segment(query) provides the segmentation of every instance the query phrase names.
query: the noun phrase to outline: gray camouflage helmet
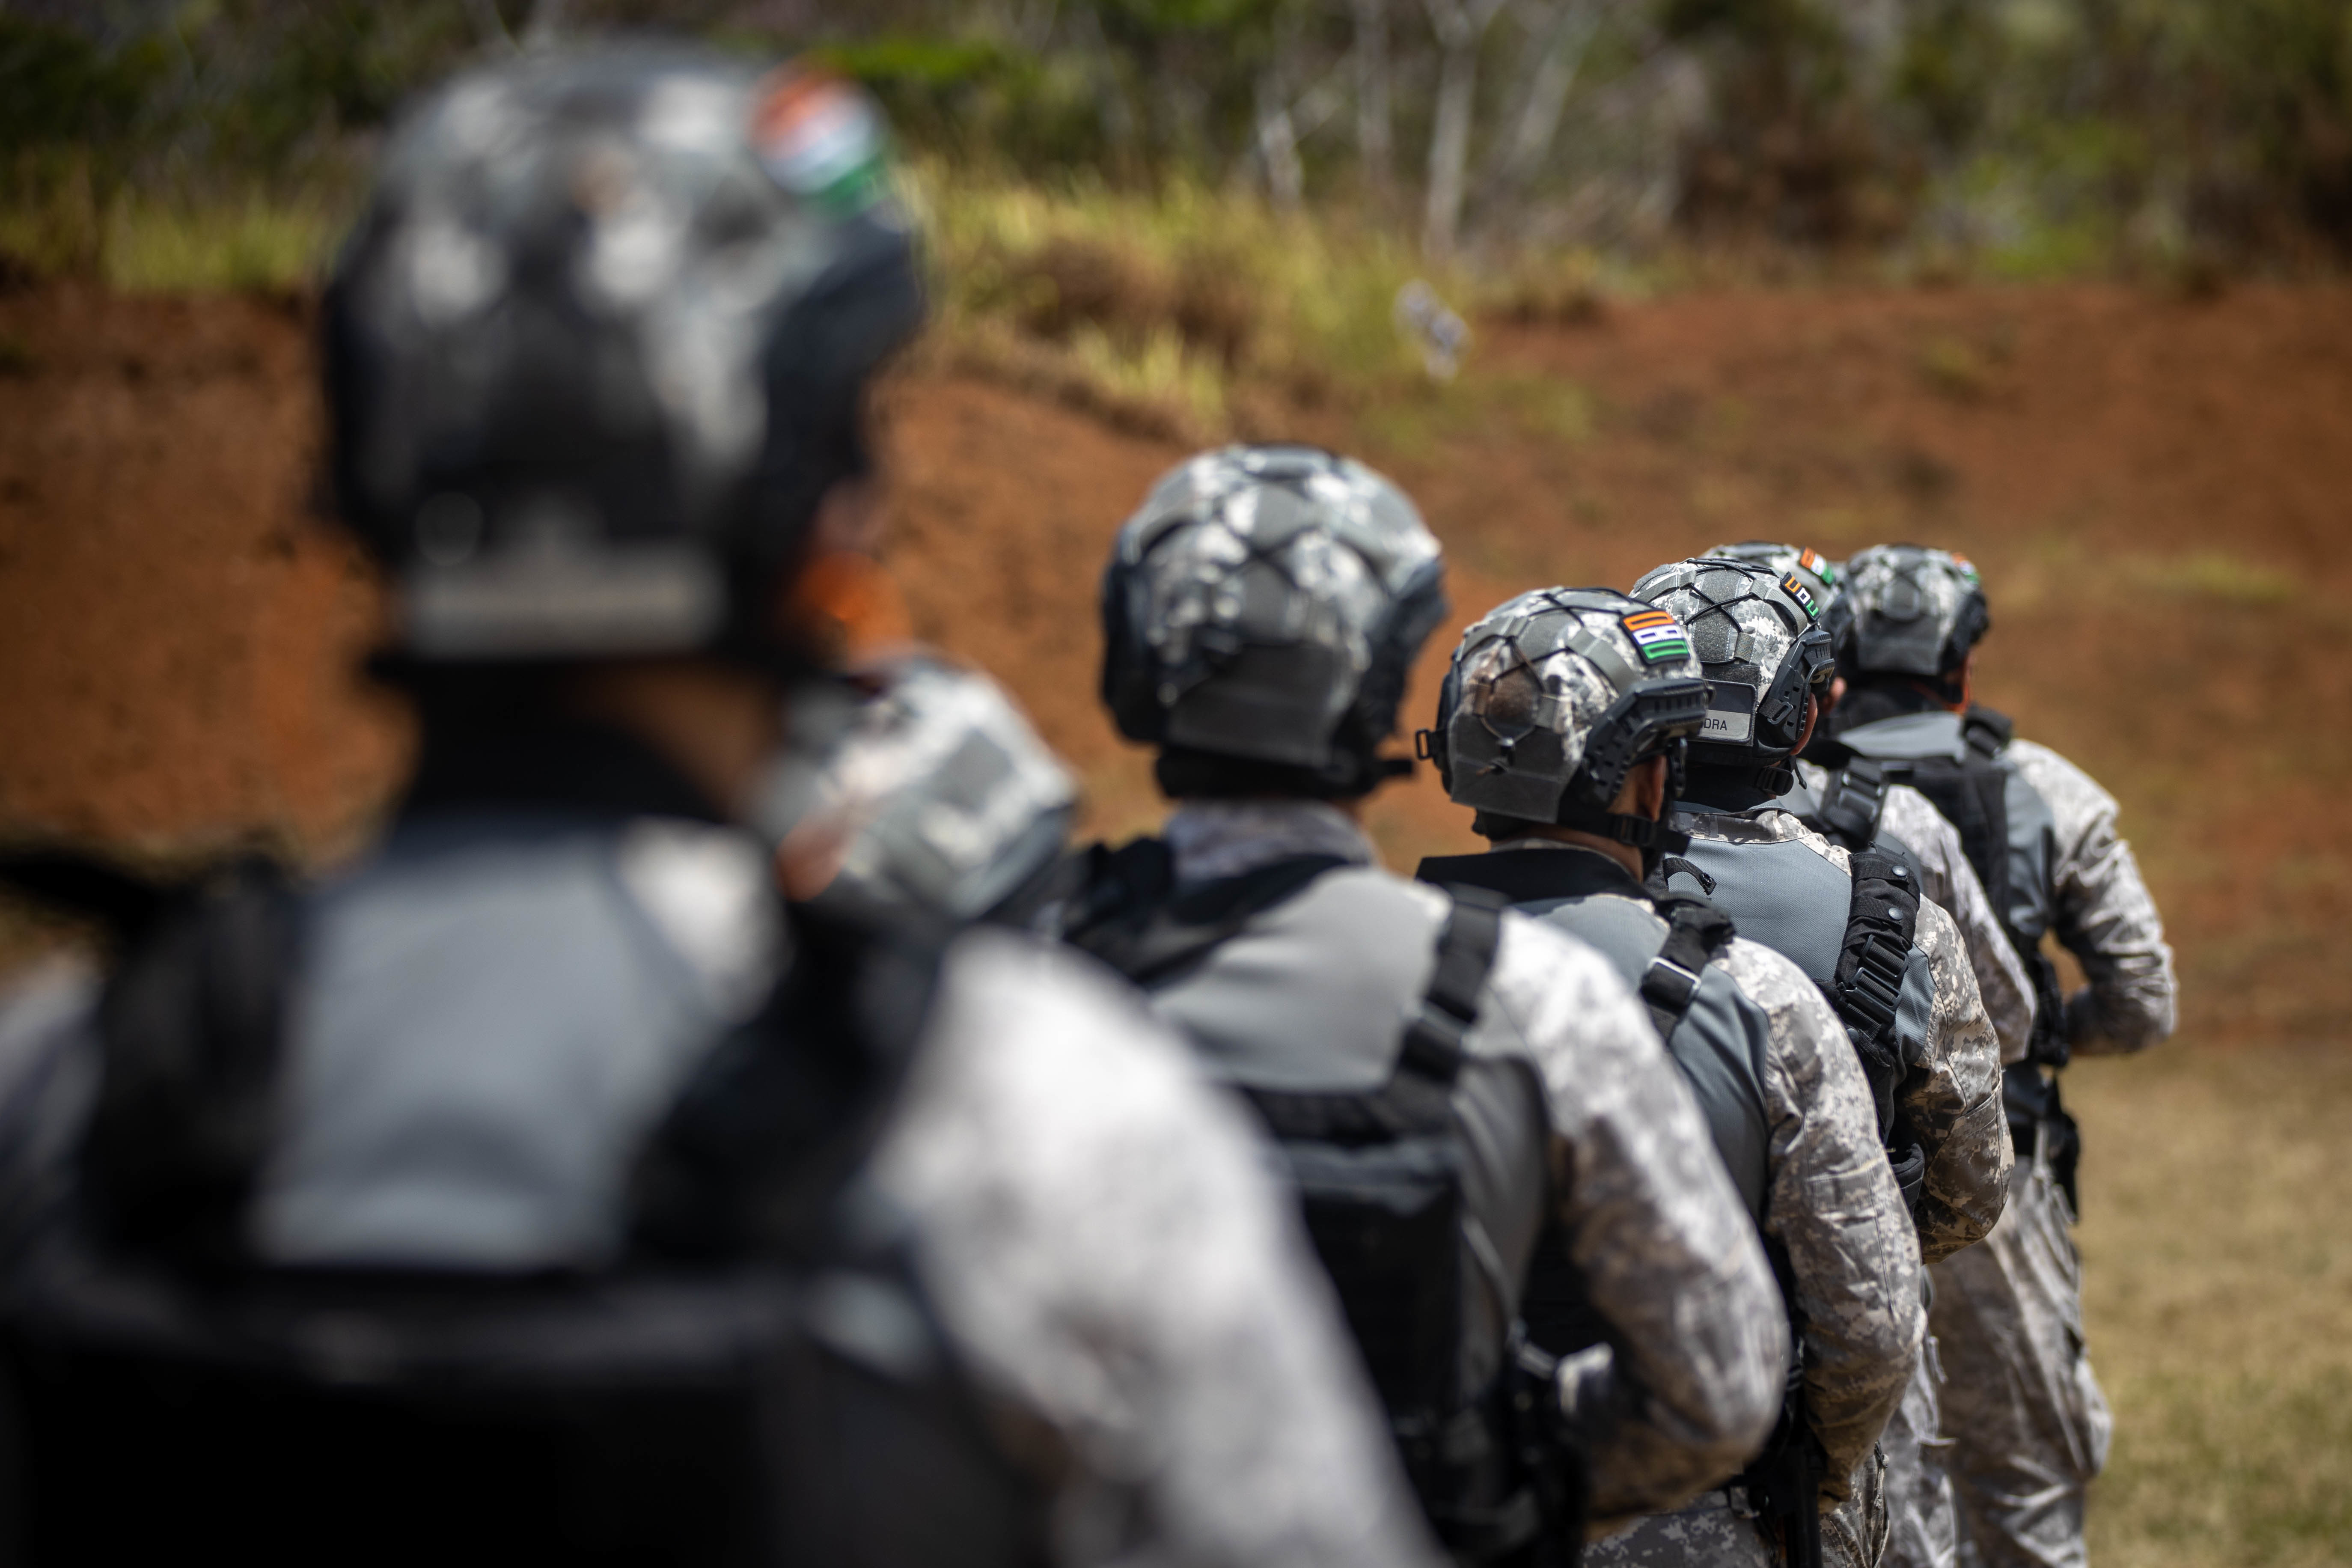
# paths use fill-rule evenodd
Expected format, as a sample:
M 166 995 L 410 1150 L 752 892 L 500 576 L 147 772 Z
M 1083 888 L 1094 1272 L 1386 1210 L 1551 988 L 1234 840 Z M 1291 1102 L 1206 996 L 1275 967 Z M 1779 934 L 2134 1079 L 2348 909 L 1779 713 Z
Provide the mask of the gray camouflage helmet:
M 879 114 L 856 89 L 791 65 L 775 69 L 680 47 L 642 46 L 533 53 L 463 74 L 406 112 L 384 149 L 367 210 L 340 256 L 322 313 L 336 508 L 396 578 L 406 658 L 464 663 L 770 647 L 780 637 L 778 607 L 822 496 L 866 469 L 864 384 L 921 320 L 911 233 L 889 190 Z
M 1777 765 L 1790 754 L 1804 732 L 1807 696 L 1833 674 L 1829 637 L 1819 623 L 1821 608 L 1812 588 L 1798 574 L 1740 560 L 1700 557 L 1655 568 L 1633 585 L 1633 595 L 1671 612 L 1685 627 L 1709 684 L 1709 710 L 1690 752 L 1693 763 L 1740 766 Z
M 1841 591 L 1844 574 L 1839 563 L 1823 557 L 1810 548 L 1772 541 L 1751 541 L 1716 545 L 1704 552 L 1704 557 L 1748 562 L 1781 574 L 1795 574 L 1812 593 L 1825 616 Z
M 1913 543 L 1873 546 L 1855 554 L 1848 563 L 1845 616 L 1838 656 L 1853 674 L 1896 674 L 1935 679 L 1957 670 L 1991 624 L 1977 569 L 1963 556 Z
M 1294 780 L 1299 792 L 1348 795 L 1367 792 L 1398 766 L 1376 754 L 1394 724 L 1412 659 L 1445 612 L 1440 548 L 1413 506 L 1394 485 L 1358 462 L 1314 447 L 1239 445 L 1200 455 L 1163 478 L 1121 530 L 1101 590 L 1106 644 L 1102 694 L 1125 736 L 1162 746 L 1162 784 L 1178 752 L 1252 765 L 1259 777 Z
M 1604 588 L 1550 588 L 1523 594 L 1491 611 L 1464 634 L 1441 691 L 1436 729 L 1423 734 L 1451 798 L 1486 815 L 1601 832 L 1633 843 L 1645 843 L 1655 826 L 1649 820 L 1609 812 L 1630 769 L 1648 757 L 1674 753 L 1697 731 L 1707 712 L 1707 687 L 1684 627 L 1666 611 Z
M 1807 547 L 1770 541 L 1751 541 L 1715 546 L 1705 552 L 1706 557 L 1746 561 L 1781 574 L 1793 574 L 1813 595 L 1820 613 L 1819 623 L 1829 637 L 1833 657 L 1843 647 L 1843 629 L 1851 620 L 1843 592 L 1844 568 Z
M 839 868 L 814 902 L 881 915 L 919 912 L 962 921 L 987 916 L 1046 872 L 1059 858 L 1076 801 L 1073 780 L 1001 687 L 984 674 L 918 654 L 875 672 L 877 689 L 849 719 L 844 731 L 800 789 L 795 826 L 841 840 Z

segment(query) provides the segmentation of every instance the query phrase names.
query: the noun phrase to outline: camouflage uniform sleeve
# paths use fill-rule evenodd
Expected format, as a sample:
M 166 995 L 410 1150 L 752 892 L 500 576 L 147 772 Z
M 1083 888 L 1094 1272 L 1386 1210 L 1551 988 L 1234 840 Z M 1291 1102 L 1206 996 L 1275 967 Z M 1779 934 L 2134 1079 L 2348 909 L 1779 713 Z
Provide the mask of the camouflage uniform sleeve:
M 1786 1250 L 1794 1284 L 1810 1421 L 1828 1456 L 1822 1493 L 1826 1507 L 1846 1500 L 1856 1467 L 1866 1458 L 1904 1392 L 1924 1333 L 1917 1240 L 1879 1140 L 1868 1084 L 1832 1010 L 1803 973 L 1780 954 L 1743 939 L 1735 941 L 1718 963 L 1769 1021 L 1770 1047 L 1763 1083 L 1772 1131 L 1766 1229 Z
M 1640 1513 L 1666 1510 L 1737 1470 L 1767 1437 L 1780 1404 L 1787 1352 L 1786 1315 L 1754 1228 L 1722 1167 L 1694 1100 L 1633 994 L 1604 958 L 1567 936 L 1515 915 L 1507 918 L 1476 1046 L 1525 1055 L 1540 1071 L 1559 1146 L 1558 1214 L 1593 1306 L 1612 1327 L 1613 1353 L 1570 1359 L 1562 1398 L 1592 1446 L 1592 1526 L 1599 1532 Z
M 1984 1011 L 1958 928 L 1940 905 L 1923 900 L 1915 938 L 1934 976 L 1934 998 L 1927 1058 L 1906 1076 L 1897 1098 L 1927 1154 L 1924 1194 L 1918 1219 L 1919 1244 L 1925 1261 L 1932 1264 L 1982 1238 L 1997 1222 L 2007 1200 L 2013 1153 L 2003 1106 L 2000 1046 Z
M 1004 933 L 971 933 L 953 950 L 925 1058 L 876 1166 L 881 1187 L 913 1215 L 919 1258 L 945 1320 L 1012 1426 L 1031 1432 L 1057 1472 L 1057 1559 L 1064 1563 L 1433 1567 L 1438 1561 L 1327 1283 L 1288 1205 L 1265 1173 L 1256 1137 L 1239 1110 L 1199 1077 L 1186 1051 L 1109 978 L 1079 958 Z
M 1999 1038 L 2002 1063 L 2022 1060 L 2031 1042 L 2036 1004 L 2032 982 L 2013 944 L 2010 942 L 1954 827 L 1926 797 L 1908 786 L 1895 786 L 1888 792 L 1882 825 L 1912 849 L 1921 862 L 1927 896 L 1942 906 L 1961 931 L 1983 1005 Z
M 2172 953 L 2164 938 L 2161 919 L 2128 844 L 2117 832 L 2118 804 L 2084 773 L 2047 748 L 2021 740 L 2009 749 L 2022 776 L 2048 802 L 2055 829 L 2052 868 L 2055 931 L 2062 944 L 2080 961 L 2089 984 L 2068 1001 L 2066 1024 L 2072 1048 L 2080 1055 L 2118 1054 L 2140 1050 L 2168 1037 L 2175 1026 L 2177 989 Z

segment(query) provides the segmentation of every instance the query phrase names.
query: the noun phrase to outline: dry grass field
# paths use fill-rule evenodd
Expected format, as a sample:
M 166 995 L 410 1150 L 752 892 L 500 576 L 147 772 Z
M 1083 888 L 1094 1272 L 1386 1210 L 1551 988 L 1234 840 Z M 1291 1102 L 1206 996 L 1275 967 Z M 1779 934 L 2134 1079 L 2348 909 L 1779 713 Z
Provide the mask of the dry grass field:
M 1457 622 L 1537 582 L 1613 583 L 1719 540 L 1790 535 L 1834 552 L 1887 537 L 1952 543 L 1981 563 L 1995 608 L 1981 692 L 2116 791 L 2181 955 L 2182 1037 L 2143 1059 L 2082 1064 L 2069 1081 L 2088 1136 L 2083 1228 L 2092 1349 L 2119 1418 L 2113 1464 L 2094 1499 L 2095 1558 L 2113 1568 L 2352 1563 L 2352 826 L 2342 783 L 2352 772 L 2352 566 L 2343 487 L 2352 440 L 2352 289 L 2246 287 L 2210 300 L 2087 284 L 2063 288 L 1743 292 L 1619 305 L 1581 324 L 1491 329 L 1460 382 L 1364 405 L 1328 402 L 1261 412 L 1259 423 L 1361 450 L 1415 492 L 1450 551 Z M 260 828 L 325 857 L 361 841 L 401 770 L 403 726 L 344 673 L 377 613 L 365 574 L 308 521 L 316 430 L 300 305 L 252 299 L 127 299 L 81 288 L 0 294 L 0 833 L 62 832 L 134 853 L 174 855 Z M 1180 447 L 932 360 L 903 378 L 888 400 L 899 572 L 919 628 L 1005 678 L 1085 780 L 1095 832 L 1141 828 L 1156 812 L 1142 759 L 1113 739 L 1094 701 L 1093 583 L 1112 530 Z M 1426 777 L 1381 797 L 1370 820 L 1392 863 L 1468 846 L 1464 822 Z M 1422 723 L 1447 649 L 1434 646 L 1419 672 L 1409 721 Z M 29 937 L 0 915 L 0 958 Z

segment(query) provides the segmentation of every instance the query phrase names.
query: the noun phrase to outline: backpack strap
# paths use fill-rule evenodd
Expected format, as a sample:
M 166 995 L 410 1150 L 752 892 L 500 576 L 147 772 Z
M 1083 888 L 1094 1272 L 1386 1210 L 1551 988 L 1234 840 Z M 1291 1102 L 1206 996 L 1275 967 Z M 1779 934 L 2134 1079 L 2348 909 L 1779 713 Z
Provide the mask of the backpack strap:
M 166 894 L 129 945 L 107 984 L 97 1014 L 101 1061 L 99 1090 L 79 1154 L 79 1173 L 92 1222 L 108 1240 L 202 1270 L 234 1268 L 248 1262 L 245 1214 L 274 1131 L 284 1019 L 298 927 L 294 885 L 281 866 L 252 856 L 240 859 L 191 889 Z
M 1064 930 L 1065 940 L 1100 959 L 1144 990 L 1171 979 L 1238 934 L 1256 917 L 1291 898 L 1325 873 L 1349 864 L 1336 856 L 1297 856 L 1180 892 L 1173 882 L 1172 858 L 1162 841 L 1140 838 L 1113 852 L 1098 846 L 1089 853 L 1094 869 Z
M 953 927 L 895 915 L 886 928 L 803 906 L 791 910 L 793 960 L 761 1010 L 709 1050 L 635 1158 L 628 1196 L 631 1247 L 641 1256 L 709 1262 L 810 1252 L 812 1238 L 882 1134 L 919 1050 Z
M 1866 849 L 1876 841 L 1892 779 L 1887 765 L 1876 759 L 1854 756 L 1841 769 L 1832 772 L 1821 795 L 1817 814 L 1818 825 L 1824 833 L 1850 850 Z
M 1457 886 L 1444 889 L 1454 904 L 1436 940 L 1436 961 L 1417 1012 L 1405 1032 L 1399 1065 L 1433 1082 L 1451 1085 L 1465 1057 L 1464 1041 L 1479 1016 L 1479 1003 L 1496 956 L 1506 899 L 1490 889 Z
M 1669 1037 L 1686 1015 L 1701 982 L 1703 969 L 1718 956 L 1737 931 L 1730 916 L 1706 900 L 1693 895 L 1670 893 L 1653 896 L 1653 905 L 1668 921 L 1668 935 L 1643 972 L 1638 989 L 1662 1040 Z

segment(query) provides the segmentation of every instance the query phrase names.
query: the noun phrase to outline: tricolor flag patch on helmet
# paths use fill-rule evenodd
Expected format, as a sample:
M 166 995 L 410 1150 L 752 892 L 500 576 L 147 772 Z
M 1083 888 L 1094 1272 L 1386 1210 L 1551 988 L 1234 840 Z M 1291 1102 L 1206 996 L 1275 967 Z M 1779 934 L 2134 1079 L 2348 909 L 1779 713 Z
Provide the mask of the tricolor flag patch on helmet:
M 1785 577 L 1781 585 L 1784 591 L 1796 600 L 1804 610 L 1811 621 L 1818 621 L 1821 612 L 1813 595 L 1793 573 Z
M 1663 610 L 1650 610 L 1621 617 L 1622 626 L 1649 665 L 1689 658 L 1691 648 L 1685 631 L 1670 613 Z

